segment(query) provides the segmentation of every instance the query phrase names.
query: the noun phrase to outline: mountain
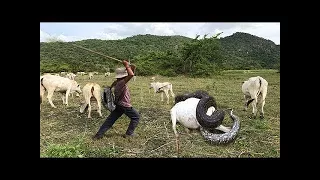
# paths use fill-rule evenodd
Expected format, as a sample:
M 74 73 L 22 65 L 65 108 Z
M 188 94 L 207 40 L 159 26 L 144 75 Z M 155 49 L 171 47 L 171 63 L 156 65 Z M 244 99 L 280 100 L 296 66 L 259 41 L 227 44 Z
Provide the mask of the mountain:
M 220 39 L 221 44 L 224 58 L 224 64 L 227 69 L 231 69 L 262 68 L 277 68 L 273 66 L 275 66 L 280 60 L 280 45 L 276 45 L 273 41 L 269 40 L 256 36 L 247 33 L 243 33 L 237 32 L 230 36 Z
M 118 62 L 99 55 L 95 54 L 74 46 L 71 44 L 79 45 L 89 49 L 121 60 L 124 59 L 133 59 L 133 57 L 151 52 L 164 52 L 168 50 L 178 49 L 183 46 L 184 43 L 192 41 L 191 39 L 183 36 L 156 36 L 146 34 L 148 35 L 138 35 L 119 40 L 106 40 L 90 39 L 73 42 L 52 42 L 48 43 L 44 42 L 40 42 L 40 70 L 44 72 L 58 71 L 103 71 L 104 67 L 113 68 Z
M 105 68 L 110 68 L 111 72 L 115 66 L 119 66 L 119 62 L 106 58 L 102 56 L 82 49 L 72 45 L 79 45 L 89 49 L 121 60 L 124 59 L 130 59 L 134 62 L 142 56 L 152 53 L 169 53 L 177 58 L 181 58 L 181 51 L 186 43 L 192 43 L 193 39 L 182 36 L 159 36 L 147 34 L 148 35 L 137 35 L 119 40 L 106 40 L 90 39 L 73 42 L 52 42 L 48 43 L 44 42 L 40 42 L 40 72 L 79 71 L 105 71 Z M 220 51 L 224 69 L 247 69 L 270 68 L 278 68 L 276 67 L 280 62 L 280 46 L 269 40 L 245 33 L 237 32 L 230 36 L 218 39 L 220 46 Z

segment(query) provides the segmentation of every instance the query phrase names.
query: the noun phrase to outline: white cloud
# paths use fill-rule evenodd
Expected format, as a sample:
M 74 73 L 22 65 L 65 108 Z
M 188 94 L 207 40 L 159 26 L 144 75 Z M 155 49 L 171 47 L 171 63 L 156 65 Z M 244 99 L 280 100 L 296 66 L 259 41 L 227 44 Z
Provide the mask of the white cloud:
M 45 27 L 55 26 L 49 30 L 59 29 L 59 32 L 68 32 L 69 35 L 61 34 L 48 34 L 44 29 L 40 29 L 40 42 L 44 42 L 48 40 L 48 38 L 53 37 L 58 38 L 64 41 L 75 41 L 87 39 L 93 39 L 114 40 L 121 39 L 135 35 L 142 34 L 165 35 L 178 35 L 195 38 L 196 34 L 200 35 L 201 39 L 206 33 L 209 37 L 220 32 L 224 32 L 219 37 L 229 36 L 236 32 L 244 32 L 271 40 L 277 44 L 280 44 L 280 23 L 118 23 L 82 24 L 80 23 L 76 26 L 67 25 L 65 26 L 61 25 L 58 27 L 50 24 Z M 71 36 L 71 34 L 77 32 L 78 36 Z
M 157 35 L 174 35 L 175 32 L 174 31 L 170 26 L 169 24 L 165 23 L 153 23 L 155 24 L 151 24 L 151 33 Z
M 40 29 L 40 42 L 46 42 L 47 40 L 47 39 L 51 36 Z
M 94 37 L 97 39 L 108 40 L 113 40 L 122 39 L 125 37 L 121 36 L 120 36 L 116 33 L 105 33 L 101 32 L 96 34 L 98 36 Z

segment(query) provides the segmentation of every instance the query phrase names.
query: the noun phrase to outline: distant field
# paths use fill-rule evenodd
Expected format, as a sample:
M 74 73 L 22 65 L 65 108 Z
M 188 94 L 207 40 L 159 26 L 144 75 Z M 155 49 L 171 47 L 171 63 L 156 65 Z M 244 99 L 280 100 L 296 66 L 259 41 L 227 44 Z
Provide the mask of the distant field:
M 54 94 L 54 98 L 53 102 L 57 107 L 56 109 L 52 108 L 45 97 L 40 114 L 40 157 L 103 157 L 124 158 L 128 157 L 141 158 L 166 158 L 177 157 L 175 149 L 175 137 L 171 125 L 170 110 L 173 105 L 172 99 L 170 96 L 170 104 L 166 105 L 166 98 L 164 95 L 164 102 L 160 102 L 160 93 L 154 97 L 152 90 L 149 95 L 149 89 L 150 77 L 142 77 L 138 76 L 135 82 L 130 80 L 129 84 L 132 103 L 133 107 L 139 111 L 141 116 L 140 123 L 135 132 L 139 136 L 134 138 L 125 139 L 120 136 L 126 131 L 130 119 L 124 115 L 116 121 L 112 129 L 107 132 L 102 140 L 92 141 L 91 138 L 96 132 L 109 114 L 105 108 L 102 109 L 103 118 L 99 117 L 96 111 L 96 103 L 93 104 L 92 113 L 92 119 L 87 119 L 87 112 L 83 114 L 79 114 L 79 102 L 84 98 L 75 96 L 69 98 L 69 107 L 63 106 L 60 94 Z M 157 76 L 156 81 L 162 82 L 167 80 L 173 84 L 173 90 L 176 95 L 201 89 L 206 91 L 216 99 L 218 107 L 224 108 L 229 107 L 234 109 L 234 114 L 240 117 L 241 123 L 241 127 L 237 139 L 233 143 L 226 145 L 212 145 L 204 140 L 199 131 L 192 132 L 192 136 L 188 136 L 180 124 L 177 125 L 177 129 L 180 134 L 180 144 L 181 152 L 179 156 L 184 158 L 207 157 L 211 158 L 222 157 L 280 157 L 280 74 L 275 70 L 231 70 L 225 72 L 221 75 L 210 79 L 198 78 L 174 77 L 165 77 Z M 264 120 L 248 118 L 252 111 L 251 105 L 247 112 L 242 111 L 244 102 L 243 95 L 241 89 L 242 82 L 250 77 L 260 75 L 267 80 L 269 84 L 265 107 L 264 106 L 265 116 Z M 88 76 L 83 76 L 77 77 L 77 81 L 82 87 L 89 82 L 95 82 L 101 85 L 110 85 L 113 81 L 113 73 L 109 78 L 102 75 L 95 75 L 92 80 L 88 80 Z M 232 125 L 231 119 L 226 115 L 223 125 L 228 126 Z

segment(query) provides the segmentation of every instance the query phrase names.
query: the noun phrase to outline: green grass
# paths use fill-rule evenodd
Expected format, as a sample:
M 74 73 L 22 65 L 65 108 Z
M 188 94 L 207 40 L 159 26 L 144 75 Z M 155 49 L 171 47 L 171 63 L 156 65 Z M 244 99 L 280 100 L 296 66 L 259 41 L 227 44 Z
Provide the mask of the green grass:
M 164 95 L 164 102 L 160 102 L 160 93 L 154 97 L 152 90 L 149 95 L 149 89 L 150 77 L 142 77 L 138 76 L 135 82 L 131 81 L 129 82 L 132 104 L 134 108 L 138 110 L 141 116 L 140 122 L 135 132 L 139 136 L 127 139 L 121 137 L 125 132 L 129 123 L 129 118 L 124 115 L 116 121 L 113 127 L 105 135 L 103 139 L 96 141 L 92 141 L 91 137 L 95 134 L 110 112 L 103 108 L 102 110 L 103 118 L 99 117 L 96 111 L 96 105 L 94 102 L 91 115 L 93 119 L 87 119 L 87 112 L 83 114 L 79 114 L 79 104 L 83 96 L 78 97 L 74 96 L 69 98 L 69 106 L 62 105 L 62 101 L 59 94 L 54 94 L 54 98 L 53 102 L 58 108 L 51 108 L 45 97 L 40 114 L 40 157 L 73 157 L 78 158 L 95 157 L 118 158 L 166 158 L 177 157 L 175 149 L 175 137 L 171 125 L 170 110 L 173 105 L 171 96 L 169 105 L 166 104 L 166 98 Z M 240 117 L 241 125 L 240 131 L 237 138 L 233 143 L 226 145 L 212 145 L 204 140 L 199 131 L 192 132 L 190 136 L 186 134 L 183 127 L 178 123 L 177 129 L 180 134 L 180 153 L 178 157 L 186 158 L 205 157 L 215 158 L 226 157 L 247 157 L 251 158 L 260 157 L 280 157 L 280 74 L 275 70 L 251 70 L 247 71 L 239 70 L 225 71 L 223 74 L 210 79 L 178 77 L 165 77 L 157 76 L 156 82 L 170 81 L 173 85 L 173 90 L 176 95 L 181 93 L 193 91 L 200 89 L 207 91 L 209 94 L 215 97 L 219 108 L 225 108 L 230 107 L 234 109 L 234 114 Z M 249 118 L 252 111 L 252 106 L 245 112 L 243 108 L 244 101 L 241 89 L 242 82 L 250 77 L 259 75 L 263 77 L 269 82 L 268 92 L 264 109 L 266 117 L 262 120 Z M 113 74 L 109 77 L 105 77 L 102 75 L 95 75 L 93 79 L 89 81 L 88 76 L 77 77 L 77 81 L 82 87 L 88 82 L 96 82 L 102 86 L 111 84 L 113 80 Z M 223 125 L 231 126 L 233 121 L 226 115 Z

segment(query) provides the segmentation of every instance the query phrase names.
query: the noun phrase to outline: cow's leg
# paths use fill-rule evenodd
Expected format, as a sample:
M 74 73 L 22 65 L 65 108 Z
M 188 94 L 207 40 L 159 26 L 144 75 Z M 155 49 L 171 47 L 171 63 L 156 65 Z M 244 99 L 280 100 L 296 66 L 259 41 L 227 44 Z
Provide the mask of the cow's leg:
M 44 88 L 41 88 L 40 91 L 40 104 L 43 103 L 43 100 L 45 92 Z
M 70 91 L 70 90 L 69 88 L 66 92 L 65 98 L 66 96 L 66 102 L 65 103 L 67 107 L 68 105 L 68 98 Z
M 97 101 L 98 111 L 100 117 L 102 117 L 101 108 L 101 97 L 99 100 L 100 95 L 101 96 L 98 91 L 93 91 L 93 94 Z
M 98 101 L 97 99 L 98 108 L 98 112 L 100 117 L 102 117 L 101 108 L 101 101 Z
M 244 101 L 245 99 L 244 108 L 244 109 L 242 110 L 247 111 L 248 108 L 247 103 L 246 95 L 244 95 Z
M 89 97 L 88 108 L 88 118 L 91 118 L 91 108 L 90 99 Z
M 168 90 L 166 90 L 164 91 L 167 98 L 167 104 L 169 104 L 169 95 Z
M 176 109 L 174 108 L 173 107 L 170 111 L 172 124 L 172 128 L 174 132 L 176 139 L 176 150 L 179 155 L 179 134 L 177 133 L 176 126 L 177 119 L 176 118 Z
M 161 92 L 161 101 L 163 101 L 163 94 L 165 93 Z
M 245 102 L 244 107 L 244 111 L 247 111 L 248 107 L 253 100 L 251 97 L 252 96 L 244 95 Z
M 257 98 L 256 96 L 253 100 L 252 105 L 253 109 L 252 114 L 253 114 L 253 118 L 256 118 L 257 112 Z
M 261 100 L 260 99 L 261 104 L 261 108 L 260 117 L 262 120 L 264 117 L 264 108 L 266 95 L 267 93 L 267 89 L 264 89 L 264 91 L 262 91 Z
M 50 89 L 49 88 L 47 97 L 48 101 L 53 108 L 57 108 L 56 107 L 53 103 L 52 101 L 52 97 L 54 92 L 54 89 Z
M 60 93 L 62 101 L 63 101 L 63 104 L 65 104 L 65 94 L 61 93 Z

